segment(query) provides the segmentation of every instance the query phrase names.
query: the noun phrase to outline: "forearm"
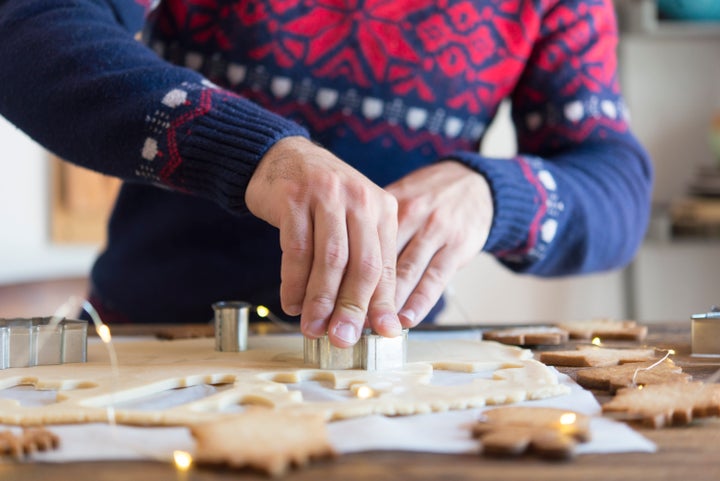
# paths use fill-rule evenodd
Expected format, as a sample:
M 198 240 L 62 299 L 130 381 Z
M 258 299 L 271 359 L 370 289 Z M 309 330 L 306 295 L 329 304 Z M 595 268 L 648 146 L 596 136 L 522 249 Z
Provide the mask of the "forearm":
M 502 262 L 514 271 L 547 276 L 555 276 L 599 271 L 621 267 L 631 260 L 644 235 L 649 216 L 652 178 L 652 169 L 648 156 L 632 135 L 626 132 L 605 141 L 586 142 L 547 157 L 521 155 L 512 159 L 488 159 L 473 153 L 457 153 L 454 157 L 484 175 L 488 180 L 492 193 L 495 212 L 490 234 L 484 250 L 493 254 Z
M 134 15 L 142 15 L 142 10 L 120 12 L 112 3 L 98 0 L 66 1 L 26 0 L 22 2 L 0 2 L 0 113 L 43 145 L 63 158 L 92 169 L 128 180 L 158 184 L 210 198 L 232 210 L 243 209 L 246 186 L 259 160 L 276 141 L 289 135 L 307 135 L 302 128 L 273 114 L 242 98 L 212 86 L 195 72 L 166 63 L 134 38 Z

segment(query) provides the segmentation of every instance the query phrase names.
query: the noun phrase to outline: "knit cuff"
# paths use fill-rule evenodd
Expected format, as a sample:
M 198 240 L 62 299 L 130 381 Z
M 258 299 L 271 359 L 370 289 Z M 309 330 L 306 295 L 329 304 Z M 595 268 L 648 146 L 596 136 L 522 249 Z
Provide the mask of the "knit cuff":
M 184 115 L 187 120 L 171 132 L 177 138 L 168 140 L 167 150 L 168 158 L 159 174 L 159 181 L 169 187 L 211 199 L 230 211 L 243 212 L 247 210 L 244 197 L 250 179 L 264 154 L 280 139 L 291 136 L 309 137 L 308 132 L 296 123 L 272 113 L 245 99 L 218 89 L 206 87 L 199 89 L 184 84 L 189 109 L 170 121 L 179 123 Z
M 483 250 L 498 255 L 521 252 L 531 247 L 529 236 L 531 226 L 538 210 L 540 198 L 536 189 L 529 181 L 519 162 L 515 160 L 493 159 L 468 152 L 456 152 L 442 160 L 455 160 L 469 167 L 484 176 L 488 182 L 491 190 L 494 206 L 494 213 L 491 229 Z

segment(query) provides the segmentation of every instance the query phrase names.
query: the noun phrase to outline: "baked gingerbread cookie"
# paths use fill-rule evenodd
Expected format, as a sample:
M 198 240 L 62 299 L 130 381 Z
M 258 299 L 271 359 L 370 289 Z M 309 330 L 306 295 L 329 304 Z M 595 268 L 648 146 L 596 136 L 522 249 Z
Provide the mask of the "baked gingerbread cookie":
M 652 384 L 675 383 L 688 383 L 693 377 L 686 373 L 669 358 L 654 367 L 652 362 L 633 362 L 615 366 L 599 367 L 578 370 L 576 380 L 581 386 L 590 389 L 608 391 L 613 394 L 619 389 L 626 387 L 645 386 Z
M 656 357 L 654 348 L 632 349 L 621 349 L 607 348 L 592 346 L 577 346 L 576 350 L 549 351 L 540 353 L 540 361 L 545 364 L 556 366 L 575 367 L 597 367 L 612 366 L 632 362 L 639 362 L 652 360 Z
M 324 418 L 320 415 L 303 413 L 280 412 L 271 409 L 251 408 L 244 412 L 206 423 L 197 424 L 191 427 L 191 432 L 196 441 L 196 451 L 195 460 L 200 465 L 222 465 L 234 468 L 246 468 L 261 471 L 273 476 L 283 475 L 292 467 L 304 466 L 312 459 L 330 457 L 336 455 L 329 441 Z
M 647 326 L 642 326 L 631 320 L 595 319 L 590 320 L 568 321 L 557 323 L 557 327 L 568 331 L 571 339 L 576 339 L 589 340 L 597 337 L 603 340 L 619 340 L 642 341 L 647 335 Z
M 482 441 L 482 454 L 490 456 L 517 456 L 527 453 L 533 453 L 545 458 L 556 459 L 568 459 L 574 455 L 576 444 L 590 440 L 590 418 L 582 414 L 554 408 L 513 406 L 492 409 L 483 413 L 483 418 L 472 427 L 472 435 Z
M 568 331 L 557 327 L 547 326 L 529 326 L 525 327 L 518 327 L 483 331 L 483 339 L 490 340 L 507 344 L 522 346 L 543 345 L 559 345 L 568 341 L 569 337 Z
M 672 383 L 647 385 L 642 388 L 624 388 L 619 390 L 614 398 L 603 406 L 603 411 L 607 413 L 618 413 L 629 421 L 637 421 L 645 425 L 655 428 L 660 428 L 667 426 L 688 424 L 695 418 L 711 417 L 720 415 L 720 384 L 708 384 L 696 381 L 687 383 Z

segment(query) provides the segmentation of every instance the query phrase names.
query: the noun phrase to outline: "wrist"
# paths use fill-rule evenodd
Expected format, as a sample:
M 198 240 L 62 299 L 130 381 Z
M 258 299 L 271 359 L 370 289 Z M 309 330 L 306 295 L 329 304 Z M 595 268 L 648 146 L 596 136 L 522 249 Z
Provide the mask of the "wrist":
M 308 138 L 301 136 L 289 136 L 279 140 L 270 147 L 260 160 L 250 178 L 245 195 L 245 202 L 250 212 L 256 216 L 269 221 L 269 214 L 265 211 L 270 204 L 266 201 L 269 190 L 278 181 L 297 177 L 302 168 L 297 160 L 310 148 L 318 148 Z

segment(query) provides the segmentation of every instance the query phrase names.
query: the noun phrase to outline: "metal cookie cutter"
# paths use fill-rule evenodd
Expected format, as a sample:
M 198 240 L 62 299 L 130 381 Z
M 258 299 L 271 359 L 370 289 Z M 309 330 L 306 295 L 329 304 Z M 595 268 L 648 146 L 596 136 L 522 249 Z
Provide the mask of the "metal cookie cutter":
M 401 335 L 393 338 L 384 337 L 366 330 L 355 345 L 347 348 L 340 348 L 332 345 L 327 335 L 316 339 L 304 338 L 304 360 L 306 364 L 318 366 L 322 369 L 363 369 L 371 371 L 399 369 L 404 366 L 407 355 L 407 344 L 408 330 L 404 329 Z
M 218 351 L 231 352 L 247 351 L 248 332 L 249 314 L 250 304 L 242 301 L 220 301 L 212 305 L 214 312 L 215 342 L 215 348 Z
M 87 329 L 88 325 L 86 321 L 63 319 L 56 325 L 50 325 L 52 317 L 0 319 L 0 369 L 69 363 L 86 362 L 87 358 Z
M 691 315 L 691 322 L 692 356 L 715 356 L 720 357 L 720 308 L 713 305 L 709 312 Z

